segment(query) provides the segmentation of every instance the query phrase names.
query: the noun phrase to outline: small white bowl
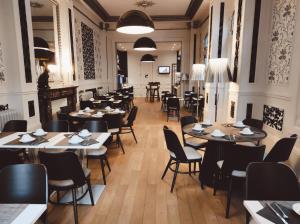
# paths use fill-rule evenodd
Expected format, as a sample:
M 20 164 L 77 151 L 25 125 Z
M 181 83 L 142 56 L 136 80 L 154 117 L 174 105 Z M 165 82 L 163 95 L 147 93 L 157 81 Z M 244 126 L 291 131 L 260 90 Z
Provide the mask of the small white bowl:
M 35 136 L 43 136 L 47 134 L 49 132 L 46 132 L 42 129 L 38 129 L 32 134 Z
M 91 133 L 86 129 L 84 129 L 80 131 L 78 135 L 79 136 L 84 138 L 89 136 L 93 134 Z
M 225 135 L 223 132 L 217 129 L 215 130 L 210 134 L 214 137 L 224 137 Z

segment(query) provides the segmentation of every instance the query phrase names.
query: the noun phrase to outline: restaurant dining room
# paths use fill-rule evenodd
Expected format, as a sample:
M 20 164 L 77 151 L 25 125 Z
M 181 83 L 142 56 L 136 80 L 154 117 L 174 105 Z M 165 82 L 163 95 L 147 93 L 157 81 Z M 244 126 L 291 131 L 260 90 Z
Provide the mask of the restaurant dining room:
M 0 224 L 97 224 L 251 224 L 300 224 L 300 118 L 300 0 L 59 0 L 0 0 Z

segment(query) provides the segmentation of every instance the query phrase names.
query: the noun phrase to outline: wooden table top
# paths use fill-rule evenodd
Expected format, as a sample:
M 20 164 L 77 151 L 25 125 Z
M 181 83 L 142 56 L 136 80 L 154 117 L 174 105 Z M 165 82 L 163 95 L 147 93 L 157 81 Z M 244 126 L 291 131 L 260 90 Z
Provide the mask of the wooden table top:
M 209 126 L 205 126 L 203 125 L 201 126 L 205 128 L 203 133 L 192 130 L 195 124 L 190 124 L 183 127 L 183 132 L 194 137 L 204 139 L 210 141 L 223 141 L 242 142 L 257 141 L 263 139 L 267 136 L 266 132 L 253 127 L 248 126 L 244 126 L 249 128 L 255 133 L 252 135 L 243 135 L 239 132 L 244 128 L 239 128 L 235 127 L 231 124 L 216 124 Z M 223 137 L 215 137 L 210 134 L 211 133 L 216 129 L 218 129 L 224 133 L 226 135 Z

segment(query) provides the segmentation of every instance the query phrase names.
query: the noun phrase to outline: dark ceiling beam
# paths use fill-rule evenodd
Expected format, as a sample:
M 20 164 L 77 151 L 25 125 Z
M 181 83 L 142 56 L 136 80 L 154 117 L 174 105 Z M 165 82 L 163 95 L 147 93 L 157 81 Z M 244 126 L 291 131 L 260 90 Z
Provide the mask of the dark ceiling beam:
M 84 1 L 96 14 L 100 16 L 100 17 L 103 21 L 108 22 L 108 21 L 111 16 L 109 14 L 102 6 L 97 0 L 84 0 Z
M 204 0 L 191 0 L 191 1 L 187 9 L 185 16 L 190 18 L 191 19 L 192 19 L 198 10 L 201 5 L 203 1 Z
M 53 17 L 51 16 L 32 16 L 32 22 L 53 22 Z
M 185 14 L 186 15 L 163 15 L 151 16 L 154 22 L 155 21 L 188 21 L 192 20 L 192 19 L 198 10 L 201 5 L 203 1 L 204 0 L 191 0 L 191 1 Z M 102 6 L 97 0 L 84 0 L 84 1 L 96 14 L 100 16 L 101 19 L 105 22 L 117 22 L 119 17 L 120 16 L 111 16 Z

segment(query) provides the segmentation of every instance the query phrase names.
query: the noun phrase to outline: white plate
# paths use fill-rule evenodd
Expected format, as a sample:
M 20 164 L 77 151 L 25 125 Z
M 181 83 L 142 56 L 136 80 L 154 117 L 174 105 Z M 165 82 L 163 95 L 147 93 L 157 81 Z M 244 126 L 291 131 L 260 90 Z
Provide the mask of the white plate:
M 36 139 L 32 137 L 31 139 L 25 140 L 20 139 L 18 140 L 22 143 L 27 143 L 32 142 Z
M 297 213 L 299 216 L 300 214 L 300 203 L 296 203 L 292 205 L 292 208 L 296 214 Z
M 200 124 L 203 124 L 201 125 L 208 126 L 212 126 L 212 123 L 206 123 L 204 122 Z
M 95 114 L 91 116 L 99 118 L 103 117 L 103 115 L 99 115 Z
M 224 137 L 225 135 L 226 134 L 214 135 L 212 132 L 211 136 L 216 137 Z
M 245 133 L 242 131 L 240 131 L 240 134 L 245 135 L 253 135 L 255 133 L 253 132 L 249 133 Z
M 36 136 L 43 136 L 47 135 L 48 132 L 40 133 L 38 133 L 34 132 L 33 135 Z
M 91 113 L 89 112 L 94 112 L 94 110 L 92 109 L 90 110 L 84 110 L 84 112 Z
M 92 133 L 88 133 L 87 135 L 83 135 L 79 133 L 78 136 L 82 138 L 88 137 L 92 135 Z
M 85 140 L 83 139 L 81 139 L 75 142 L 73 142 L 69 140 L 69 143 L 72 144 L 79 144 Z
M 239 128 L 243 128 L 247 126 L 245 125 L 238 125 L 234 124 L 233 127 Z
M 196 129 L 192 128 L 193 131 L 201 132 L 205 129 L 204 128 Z

